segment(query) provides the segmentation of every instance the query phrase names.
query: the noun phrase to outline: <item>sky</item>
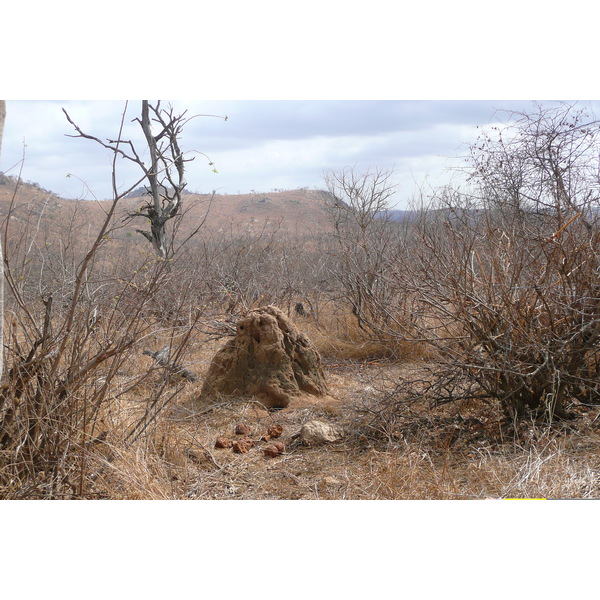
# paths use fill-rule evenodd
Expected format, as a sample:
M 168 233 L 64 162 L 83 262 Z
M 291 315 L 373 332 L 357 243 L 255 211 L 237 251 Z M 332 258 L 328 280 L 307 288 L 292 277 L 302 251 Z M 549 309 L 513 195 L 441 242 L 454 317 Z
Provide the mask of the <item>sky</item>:
M 181 138 L 181 148 L 192 161 L 186 164 L 188 189 L 193 192 L 231 194 L 301 188 L 324 189 L 324 172 L 352 167 L 361 172 L 376 168 L 394 171 L 393 180 L 397 187 L 391 203 L 399 208 L 406 208 L 419 192 L 461 179 L 455 167 L 463 165 L 469 144 L 475 141 L 480 131 L 477 126 L 490 126 L 508 119 L 508 111 L 533 110 L 531 101 L 419 100 L 163 100 L 162 105 L 193 118 L 185 125 Z M 76 132 L 65 116 L 63 109 L 84 132 L 105 140 L 115 139 L 124 111 L 126 116 L 123 138 L 132 140 L 141 153 L 145 149 L 140 124 L 133 121 L 141 113 L 141 101 L 81 100 L 12 100 L 8 101 L 2 160 L 3 172 L 21 177 L 63 197 L 73 199 L 106 199 L 111 197 L 112 154 L 93 141 L 75 137 Z M 122 189 L 132 186 L 141 174 L 139 167 L 120 159 L 117 164 L 117 184 Z
M 229 118 L 196 117 L 184 129 L 180 145 L 195 161 L 186 165 L 189 190 L 230 194 L 324 186 L 323 171 L 348 167 L 394 169 L 397 191 L 391 202 L 402 208 L 423 190 L 457 180 L 456 166 L 478 134 L 477 126 L 490 126 L 503 117 L 502 110 L 529 110 L 533 101 L 600 99 L 596 70 L 596 27 L 583 0 L 573 0 L 569 7 L 577 27 L 561 28 L 560 41 L 540 53 L 539 37 L 531 32 L 555 30 L 558 25 L 553 11 L 540 11 L 537 2 L 506 1 L 501 8 L 472 0 L 423 0 L 393 12 L 384 0 L 372 0 L 368 8 L 307 0 L 299 10 L 283 11 L 276 0 L 249 2 L 220 0 L 191 15 L 189 3 L 172 0 L 168 13 L 180 15 L 175 30 L 168 32 L 152 6 L 140 12 L 135 4 L 107 0 L 102 11 L 84 15 L 75 0 L 59 0 L 51 4 L 39 2 L 33 20 L 30 3 L 12 3 L 3 9 L 4 23 L 28 22 L 26 44 L 20 26 L 5 27 L 0 43 L 3 60 L 0 96 L 9 99 L 0 170 L 35 183 L 66 198 L 103 199 L 111 197 L 111 155 L 91 141 L 69 137 L 74 131 L 62 112 L 63 107 L 86 133 L 105 139 L 116 136 L 127 97 L 126 136 L 141 144 L 140 127 L 131 121 L 140 113 L 141 98 L 160 98 L 189 115 L 221 115 Z M 121 161 L 117 170 L 117 185 L 126 187 L 137 180 L 138 171 Z M 118 13 L 119 26 L 115 30 L 114 11 Z

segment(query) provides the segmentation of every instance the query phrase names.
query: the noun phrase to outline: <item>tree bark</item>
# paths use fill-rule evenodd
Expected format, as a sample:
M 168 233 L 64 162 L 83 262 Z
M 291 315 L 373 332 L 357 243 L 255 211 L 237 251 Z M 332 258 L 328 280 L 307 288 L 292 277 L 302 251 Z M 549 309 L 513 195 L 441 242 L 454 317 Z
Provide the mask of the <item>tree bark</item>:
M 2 250 L 2 241 L 0 237 L 0 381 L 3 374 L 3 369 L 4 355 L 3 351 L 4 345 L 3 341 L 4 317 L 4 262 Z M 4 125 L 6 114 L 6 104 L 5 100 L 0 100 L 0 157 L 1 155 L 1 151 Z

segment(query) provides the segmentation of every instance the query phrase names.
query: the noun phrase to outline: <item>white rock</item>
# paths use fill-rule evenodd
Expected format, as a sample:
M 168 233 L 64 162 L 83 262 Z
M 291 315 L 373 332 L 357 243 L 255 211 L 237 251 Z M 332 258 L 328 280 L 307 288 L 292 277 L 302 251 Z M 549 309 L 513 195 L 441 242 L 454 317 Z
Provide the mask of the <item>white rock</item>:
M 300 437 L 303 442 L 309 445 L 319 445 L 338 441 L 343 438 L 343 430 L 338 426 L 332 425 L 323 421 L 313 420 L 304 424 L 300 432 Z

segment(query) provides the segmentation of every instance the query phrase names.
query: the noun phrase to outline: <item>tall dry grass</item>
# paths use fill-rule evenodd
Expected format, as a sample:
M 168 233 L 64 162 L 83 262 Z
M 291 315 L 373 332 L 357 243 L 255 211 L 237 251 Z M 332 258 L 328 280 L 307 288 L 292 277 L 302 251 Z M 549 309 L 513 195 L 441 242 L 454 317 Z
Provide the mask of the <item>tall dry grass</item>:
M 432 454 L 430 448 L 416 446 L 407 448 L 402 452 L 390 452 L 378 455 L 377 460 L 372 463 L 373 499 L 502 499 L 519 498 L 568 499 L 597 499 L 600 495 L 600 464 L 594 455 L 568 450 L 562 440 L 554 440 L 547 443 L 540 442 L 526 449 L 508 446 L 501 451 L 485 449 L 480 449 L 473 453 L 449 453 L 440 457 Z M 596 449 L 598 444 L 597 434 L 588 440 Z
M 374 361 L 381 360 L 404 361 L 415 361 L 431 357 L 431 350 L 424 344 L 407 339 L 397 330 L 394 335 L 391 328 L 386 333 L 369 330 L 360 327 L 359 323 L 348 306 L 341 302 L 322 302 L 319 311 L 318 318 L 306 318 L 296 317 L 299 324 L 310 338 L 323 358 L 332 361 Z

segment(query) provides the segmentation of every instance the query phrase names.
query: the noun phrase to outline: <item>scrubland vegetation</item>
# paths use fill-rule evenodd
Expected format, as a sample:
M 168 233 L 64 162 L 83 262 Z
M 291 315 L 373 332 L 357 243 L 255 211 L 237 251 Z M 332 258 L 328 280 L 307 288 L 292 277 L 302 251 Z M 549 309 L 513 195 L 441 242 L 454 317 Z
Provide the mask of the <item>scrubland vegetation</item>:
M 365 173 L 350 169 L 327 173 L 321 204 L 323 227 L 293 231 L 281 225 L 219 231 L 204 225 L 191 237 L 185 231 L 184 209 L 168 217 L 160 252 L 122 216 L 122 194 L 103 206 L 97 221 L 77 203 L 54 219 L 52 205 L 35 200 L 12 178 L 3 182 L 15 188 L 2 223 L 6 274 L 5 377 L 0 399 L 0 494 L 2 498 L 206 499 L 221 498 L 284 499 L 453 499 L 518 497 L 591 498 L 600 496 L 599 426 L 600 403 L 598 346 L 600 330 L 599 126 L 576 108 L 567 105 L 514 116 L 508 128 L 482 132 L 464 166 L 469 179 L 462 187 L 438 189 L 415 201 L 414 212 L 397 221 L 388 210 L 394 174 L 375 168 Z M 267 304 L 276 305 L 292 317 L 320 351 L 332 394 L 326 401 L 301 402 L 271 413 L 250 399 L 223 398 L 210 404 L 197 402 L 198 393 L 212 356 L 248 309 Z M 247 424 L 256 439 L 274 422 L 283 425 L 286 452 L 269 460 L 259 451 L 238 455 L 214 447 L 216 436 L 232 433 L 238 423 Z M 305 447 L 293 436 L 305 421 L 317 417 L 343 426 L 342 442 L 316 448 Z M 146 353 L 169 347 L 168 364 L 160 364 Z M 181 366 L 196 374 L 197 380 L 181 377 Z

